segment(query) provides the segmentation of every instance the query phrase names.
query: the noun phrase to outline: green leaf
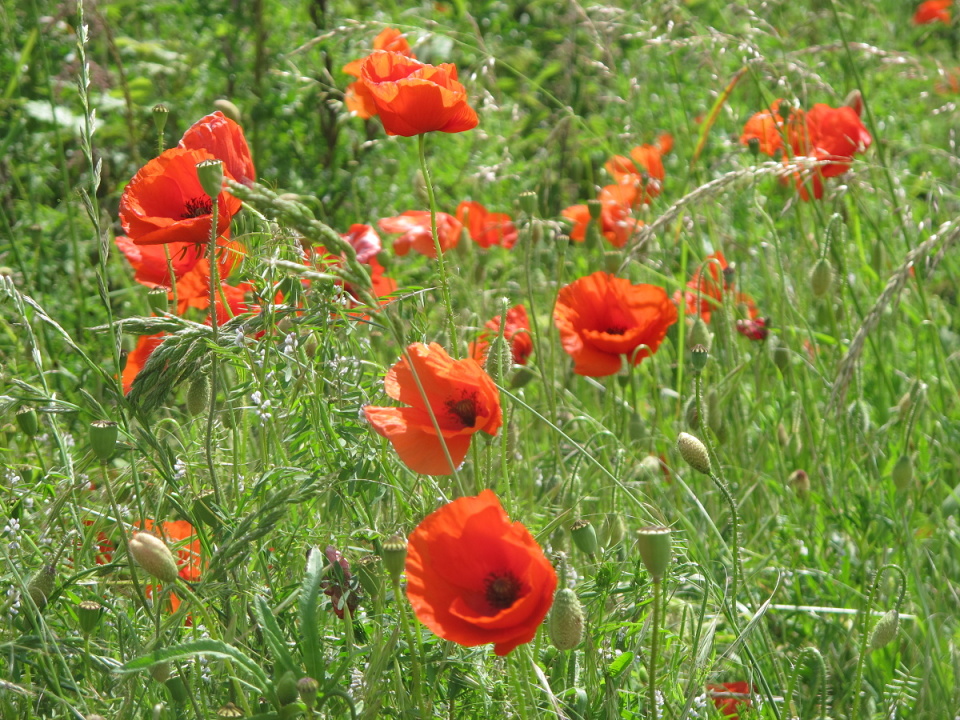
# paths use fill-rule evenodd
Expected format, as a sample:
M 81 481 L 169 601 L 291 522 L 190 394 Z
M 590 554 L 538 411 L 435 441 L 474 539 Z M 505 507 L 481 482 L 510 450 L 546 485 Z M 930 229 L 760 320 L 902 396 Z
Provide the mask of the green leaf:
M 146 669 L 159 662 L 188 659 L 195 656 L 210 656 L 233 660 L 254 681 L 253 685 L 264 695 L 268 694 L 270 684 L 266 675 L 255 661 L 237 649 L 219 640 L 207 639 L 182 644 L 162 649 L 130 661 L 118 669 L 118 673 L 130 673 Z
M 321 679 L 326 674 L 321 672 L 322 662 L 322 656 L 318 626 L 318 601 L 322 579 L 322 572 L 325 565 L 325 556 L 319 548 L 312 548 L 308 558 L 306 573 L 300 590 L 299 603 L 301 630 L 303 641 L 302 649 L 305 666 L 310 677 Z
M 255 613 L 276 664 L 280 666 L 281 672 L 276 672 L 277 676 L 284 672 L 288 671 L 299 677 L 300 673 L 290 653 L 282 632 L 271 610 L 263 597 L 257 595 L 254 605 Z

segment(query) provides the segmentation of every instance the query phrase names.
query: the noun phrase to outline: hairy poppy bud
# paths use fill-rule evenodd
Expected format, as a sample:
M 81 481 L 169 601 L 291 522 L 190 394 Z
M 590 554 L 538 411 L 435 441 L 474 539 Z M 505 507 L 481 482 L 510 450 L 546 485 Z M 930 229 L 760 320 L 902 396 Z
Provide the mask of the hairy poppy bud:
M 148 671 L 153 679 L 157 682 L 163 684 L 171 677 L 171 666 L 169 662 L 165 661 L 161 661 L 150 666 Z
M 189 414 L 195 416 L 203 412 L 206 407 L 209 400 L 209 383 L 206 375 L 198 375 L 189 385 L 186 397 L 186 407 Z
M 150 289 L 147 293 L 147 301 L 151 311 L 155 314 L 160 315 L 166 313 L 169 309 L 168 292 L 168 288 L 159 286 Z
M 54 588 L 56 573 L 56 568 L 52 565 L 45 565 L 32 577 L 27 586 L 28 593 L 38 609 L 42 609 L 46 606 L 48 597 L 52 592 Z
M 912 459 L 910 455 L 905 454 L 899 457 L 892 471 L 891 477 L 897 489 L 901 491 L 907 489 L 913 480 L 914 472 L 914 468 Z
M 811 291 L 815 298 L 820 299 L 827 295 L 831 288 L 833 281 L 833 269 L 827 258 L 820 258 L 811 270 L 810 279 Z
M 158 537 L 147 532 L 137 532 L 129 542 L 129 551 L 135 562 L 149 574 L 164 583 L 172 583 L 177 579 L 178 575 L 177 565 L 172 553 L 166 543 Z
M 293 672 L 288 670 L 278 679 L 275 686 L 277 698 L 281 706 L 285 706 L 295 702 L 298 698 L 299 694 L 297 682 Z
M 77 606 L 77 616 L 81 631 L 86 635 L 90 634 L 95 630 L 101 619 L 103 610 L 101 605 L 94 601 L 86 600 L 80 602 Z
M 671 528 L 659 526 L 650 526 L 637 531 L 637 540 L 642 562 L 654 581 L 658 581 L 662 579 L 669 565 L 672 555 Z
M 213 104 L 214 108 L 230 119 L 239 124 L 242 122 L 242 117 L 241 112 L 237 105 L 227 99 L 221 98 L 214 101 Z
M 690 347 L 703 346 L 708 353 L 712 343 L 712 335 L 707 325 L 699 316 L 694 322 L 689 337 Z
M 203 189 L 215 202 L 222 190 L 224 177 L 223 166 L 223 161 L 216 159 L 202 160 L 196 165 L 197 175 Z
M 579 644 L 582 638 L 584 627 L 584 617 L 581 604 L 575 592 L 567 587 L 556 592 L 548 621 L 548 629 L 550 640 L 558 650 L 572 650 Z
M 393 535 L 384 542 L 382 546 L 383 557 L 383 563 L 393 582 L 397 584 L 405 566 L 407 551 L 407 541 L 402 537 L 398 535 Z
M 36 411 L 32 407 L 24 406 L 16 412 L 16 422 L 22 432 L 26 435 L 31 438 L 35 437 L 39 431 L 39 424 Z
M 312 709 L 315 704 L 320 687 L 319 681 L 311 677 L 303 677 L 297 683 L 297 687 L 300 699 L 308 709 L 308 711 Z
M 90 424 L 89 437 L 90 443 L 94 453 L 101 462 L 107 462 L 115 452 L 118 435 L 118 425 L 115 421 L 99 420 Z
M 875 651 L 881 649 L 894 640 L 898 632 L 899 626 L 899 614 L 896 609 L 892 609 L 882 616 L 872 630 L 869 641 L 869 651 Z
M 706 448 L 702 442 L 694 436 L 682 431 L 678 436 L 677 447 L 682 457 L 691 467 L 700 472 L 709 475 L 711 474 L 711 462 Z
M 490 341 L 484 366 L 485 372 L 492 378 L 497 381 L 501 378 L 508 378 L 513 366 L 513 354 L 510 342 L 502 334 L 498 334 Z
M 598 551 L 598 541 L 595 529 L 588 520 L 582 518 L 573 523 L 570 529 L 571 536 L 576 547 L 587 555 L 592 556 Z

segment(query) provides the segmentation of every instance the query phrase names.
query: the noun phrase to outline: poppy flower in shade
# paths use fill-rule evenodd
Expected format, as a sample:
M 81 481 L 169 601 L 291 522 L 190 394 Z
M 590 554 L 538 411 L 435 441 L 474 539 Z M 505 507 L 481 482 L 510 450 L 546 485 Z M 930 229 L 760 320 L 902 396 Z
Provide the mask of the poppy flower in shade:
M 766 340 L 769 334 L 768 319 L 764 318 L 751 318 L 747 319 L 738 319 L 736 323 L 737 332 L 751 340 L 758 341 Z
M 713 697 L 714 703 L 719 712 L 725 717 L 738 718 L 740 707 L 751 707 L 750 697 L 753 690 L 748 682 L 738 682 L 707 685 L 706 689 Z
M 377 115 L 377 108 L 371 93 L 362 82 L 358 81 L 350 84 L 346 89 L 344 100 L 348 109 L 362 119 L 366 119 Z M 394 52 L 412 58 L 416 58 L 409 45 L 400 30 L 392 28 L 385 28 L 374 40 L 373 49 Z M 365 58 L 349 62 L 343 68 L 343 72 L 355 77 L 360 78 L 361 68 Z
M 152 353 L 162 342 L 167 333 L 160 333 L 153 335 L 139 335 L 135 349 L 128 354 L 121 377 L 124 395 L 129 392 L 136 377 L 143 368 Z
M 509 308 L 504 329 L 504 337 L 510 345 L 514 364 L 525 365 L 534 348 L 530 332 L 529 320 L 523 304 Z M 498 315 L 486 323 L 476 342 L 470 344 L 469 355 L 481 364 L 485 362 L 490 342 L 499 334 L 500 328 L 501 316 Z
M 481 203 L 470 201 L 463 201 L 458 206 L 456 213 L 456 219 L 465 225 L 472 240 L 483 248 L 488 248 L 494 245 L 498 245 L 508 249 L 514 246 L 518 237 L 518 232 L 509 215 L 502 213 L 490 213 Z
M 493 491 L 485 490 L 476 497 L 461 497 L 428 515 L 409 536 L 406 562 L 407 596 L 419 620 L 440 637 L 468 647 L 493 643 L 495 655 L 504 656 L 521 644 L 531 641 L 552 603 L 557 581 L 554 569 L 527 528 L 519 522 L 511 522 Z
M 913 23 L 918 25 L 936 22 L 941 22 L 948 25 L 951 21 L 950 7 L 954 4 L 954 0 L 927 0 L 919 5 L 913 17 Z
M 390 295 L 396 291 L 397 285 L 396 281 L 386 276 L 384 268 L 377 259 L 377 255 L 382 249 L 380 237 L 371 226 L 363 224 L 353 224 L 348 232 L 340 235 L 355 249 L 357 261 L 370 266 L 371 286 L 373 294 L 378 297 L 384 297 Z M 312 252 L 314 265 L 321 268 L 335 266 L 341 264 L 341 258 L 327 252 L 326 248 L 322 246 L 315 246 Z M 344 288 L 350 295 L 357 295 L 349 283 L 345 283 Z
M 599 193 L 598 198 L 601 204 L 600 231 L 605 239 L 615 247 L 623 247 L 643 223 L 632 215 L 631 208 L 636 204 L 639 193 L 636 183 L 628 183 L 605 186 Z M 591 219 L 589 208 L 585 203 L 568 207 L 560 215 L 573 221 L 574 226 L 570 233 L 570 239 L 582 243 L 586 238 L 587 230 Z
M 382 219 L 377 223 L 382 231 L 390 233 L 402 233 L 401 237 L 394 241 L 394 250 L 397 255 L 404 256 L 412 249 L 431 258 L 437 258 L 431 230 L 431 211 L 407 211 L 398 216 Z M 462 223 L 454 217 L 446 213 L 438 212 L 436 216 L 437 230 L 441 251 L 446 252 L 458 245 L 463 228 Z
M 709 323 L 713 313 L 722 305 L 728 293 L 732 293 L 732 298 L 737 305 L 743 306 L 750 319 L 756 318 L 758 313 L 753 299 L 745 293 L 733 292 L 732 284 L 728 281 L 728 274 L 733 274 L 721 250 L 707 256 L 693 279 L 687 283 L 688 290 L 683 294 L 687 315 L 698 314 L 705 323 Z
M 553 313 L 555 324 L 559 331 L 563 348 L 574 361 L 574 372 L 581 375 L 597 377 L 615 374 L 622 368 L 622 355 L 635 365 L 656 351 L 670 326 L 677 321 L 677 309 L 663 288 L 646 284 L 632 285 L 629 280 L 616 277 L 604 272 L 596 272 L 561 288 Z
M 220 110 L 206 116 L 195 123 L 186 131 L 179 144 L 179 148 L 205 150 L 222 162 L 225 175 L 244 185 L 251 185 L 256 177 L 256 172 L 242 128 L 234 121 L 224 115 Z
M 122 227 L 133 243 L 146 245 L 178 242 L 196 244 L 207 244 L 210 234 L 212 201 L 203 189 L 197 176 L 196 165 L 202 161 L 216 159 L 208 150 L 173 148 L 147 163 L 134 177 L 122 193 L 119 212 Z M 240 210 L 242 201 L 225 192 L 218 196 L 218 234 L 227 238 L 232 217 Z
M 493 381 L 474 359 L 454 360 L 436 342 L 428 345 L 417 343 L 407 347 L 407 356 L 400 359 L 387 373 L 384 383 L 386 394 L 410 407 L 364 407 L 365 416 L 375 431 L 389 440 L 403 462 L 414 472 L 430 475 L 450 475 L 465 457 L 473 434 L 481 430 L 493 436 L 502 424 L 499 394 Z M 444 445 L 453 463 L 452 468 L 444 452 Z
M 457 70 L 454 64 L 429 65 L 395 52 L 376 51 L 365 59 L 361 66 L 360 79 L 370 93 L 386 132 L 390 135 L 412 136 L 433 131 L 452 133 L 470 130 L 478 124 L 478 117 L 467 101 L 466 90 L 457 80 Z

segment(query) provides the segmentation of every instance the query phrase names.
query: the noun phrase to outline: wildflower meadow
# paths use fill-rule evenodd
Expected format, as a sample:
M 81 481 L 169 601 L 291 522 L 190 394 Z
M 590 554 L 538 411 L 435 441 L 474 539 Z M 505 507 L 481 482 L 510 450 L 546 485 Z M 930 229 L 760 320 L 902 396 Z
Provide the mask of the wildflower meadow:
M 436 2 L 14 0 L 0 9 L 0 720 L 159 720 L 339 718 L 875 720 L 960 718 L 960 155 L 960 9 L 953 0 L 747 0 Z

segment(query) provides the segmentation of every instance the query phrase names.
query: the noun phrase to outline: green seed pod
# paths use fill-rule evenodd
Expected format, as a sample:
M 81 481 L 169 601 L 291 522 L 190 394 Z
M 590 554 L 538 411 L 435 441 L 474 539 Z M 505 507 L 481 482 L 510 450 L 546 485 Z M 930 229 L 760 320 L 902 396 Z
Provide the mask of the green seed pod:
M 103 612 L 103 608 L 99 603 L 90 600 L 86 600 L 80 602 L 77 606 L 77 613 L 78 621 L 81 631 L 85 635 L 90 635 L 97 627 L 101 619 Z
M 911 485 L 914 475 L 914 465 L 911 457 L 908 453 L 899 457 L 892 471 L 891 476 L 896 488 L 901 491 L 905 490 Z
M 27 406 L 23 406 L 16 412 L 16 422 L 22 432 L 30 438 L 35 437 L 39 431 L 39 423 L 36 411 L 31 407 Z
M 538 211 L 538 194 L 534 191 L 524 191 L 519 194 L 518 201 L 520 208 L 523 212 L 530 216 L 536 215 Z
M 209 400 L 209 382 L 206 375 L 198 375 L 190 384 L 187 391 L 186 400 L 186 407 L 189 414 L 193 416 L 199 415 L 207 408 Z
M 748 140 L 748 145 L 750 153 L 752 154 L 754 158 L 758 158 L 760 149 L 760 143 L 759 138 L 755 137 L 750 137 Z
M 164 583 L 174 583 L 178 576 L 178 570 L 176 562 L 169 548 L 165 542 L 153 534 L 146 532 L 137 532 L 128 543 L 129 551 L 135 562 L 149 574 Z
M 709 475 L 711 474 L 711 462 L 706 448 L 702 442 L 694 436 L 684 432 L 681 432 L 678 437 L 677 446 L 682 457 L 691 467 L 700 472 Z
M 297 683 L 297 687 L 300 699 L 310 712 L 316 702 L 317 697 L 320 687 L 319 681 L 311 677 L 303 677 Z
M 394 583 L 398 583 L 405 566 L 405 562 L 407 554 L 407 543 L 406 539 L 398 535 L 393 535 L 384 542 L 382 546 L 382 557 L 384 566 Z
M 282 674 L 276 682 L 275 686 L 277 698 L 281 706 L 291 705 L 289 704 L 296 702 L 299 696 L 299 690 L 297 680 L 293 672 L 288 670 Z
M 697 344 L 692 347 L 690 356 L 692 365 L 694 372 L 699 374 L 705 367 L 709 358 L 707 347 L 701 344 Z
M 52 565 L 45 565 L 29 581 L 27 587 L 28 592 L 31 598 L 38 608 L 42 610 L 46 605 L 48 599 L 54 588 L 56 575 L 56 568 Z
M 826 258 L 820 258 L 810 272 L 810 284 L 812 293 L 815 298 L 819 299 L 824 297 L 829 293 L 833 283 L 834 272 L 832 266 Z
M 115 451 L 118 437 L 118 425 L 115 421 L 99 420 L 91 423 L 89 431 L 89 438 L 91 446 L 97 458 L 102 462 L 107 462 L 113 455 Z
M 669 565 L 672 555 L 671 529 L 663 526 L 652 526 L 637 530 L 638 549 L 643 563 L 653 580 L 658 581 L 662 579 Z
M 598 541 L 595 529 L 593 525 L 587 520 L 582 518 L 573 523 L 570 529 L 571 537 L 578 550 L 590 556 L 594 556 L 598 549 Z
M 572 650 L 579 644 L 582 638 L 584 629 L 584 614 L 579 600 L 575 592 L 567 587 L 556 592 L 548 621 L 548 631 L 551 642 L 559 650 Z
M 197 175 L 204 192 L 211 198 L 216 201 L 223 188 L 224 174 L 222 161 L 217 159 L 208 159 L 196 164 Z
M 872 652 L 883 648 L 896 638 L 899 627 L 899 614 L 896 609 L 892 609 L 883 615 L 873 628 L 870 636 L 868 649 Z
M 602 212 L 602 204 L 600 200 L 596 199 L 589 199 L 586 203 L 591 220 L 596 222 L 600 220 Z
M 162 661 L 149 666 L 149 672 L 152 678 L 157 682 L 163 684 L 171 677 L 171 666 L 169 662 L 165 661 Z
M 152 109 L 152 114 L 155 127 L 158 133 L 163 133 L 169 114 L 169 110 L 164 104 L 157 104 Z
M 147 301 L 151 311 L 155 314 L 160 315 L 166 313 L 169 309 L 168 289 L 164 287 L 153 287 L 147 293 Z

